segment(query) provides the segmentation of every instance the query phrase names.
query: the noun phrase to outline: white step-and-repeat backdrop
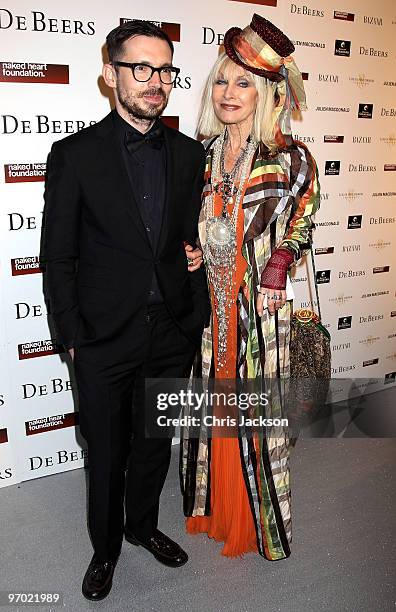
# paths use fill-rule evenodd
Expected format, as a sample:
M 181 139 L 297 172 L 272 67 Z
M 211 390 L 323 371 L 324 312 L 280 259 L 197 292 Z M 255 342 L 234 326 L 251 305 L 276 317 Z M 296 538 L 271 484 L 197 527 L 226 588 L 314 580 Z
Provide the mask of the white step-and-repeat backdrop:
M 148 4 L 114 0 L 110 3 L 50 0 L 4 0 L 0 9 L 0 134 L 1 138 L 0 187 L 0 486 L 83 466 L 87 454 L 76 427 L 78 423 L 70 363 L 52 342 L 42 291 L 42 276 L 38 264 L 45 163 L 51 143 L 101 119 L 109 110 L 109 101 L 100 79 L 104 41 L 107 33 L 124 19 L 141 18 L 158 22 L 175 42 L 175 64 L 182 69 L 166 112 L 169 122 L 193 137 L 203 81 L 216 57 L 225 31 L 234 24 L 244 28 L 255 11 L 281 27 L 295 43 L 295 58 L 304 75 L 309 110 L 294 125 L 295 136 L 310 146 L 319 166 L 322 189 L 322 207 L 316 218 L 315 249 L 323 319 L 332 335 L 333 377 L 349 377 L 360 380 L 359 392 L 392 386 L 396 375 L 395 223 L 396 215 L 396 5 L 388 0 L 304 0 L 263 0 L 251 3 L 244 0 L 203 0 L 196 2 L 153 0 Z M 311 305 L 306 281 L 307 269 L 302 264 L 293 279 L 297 307 Z

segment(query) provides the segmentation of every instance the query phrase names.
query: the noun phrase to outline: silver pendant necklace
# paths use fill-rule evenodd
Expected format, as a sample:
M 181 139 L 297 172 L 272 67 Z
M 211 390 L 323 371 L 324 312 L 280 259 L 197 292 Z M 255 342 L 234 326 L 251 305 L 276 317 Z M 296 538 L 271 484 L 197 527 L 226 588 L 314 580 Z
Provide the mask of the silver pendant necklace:
M 205 238 L 203 246 L 204 259 L 209 281 L 213 290 L 218 327 L 217 366 L 218 371 L 225 366 L 227 350 L 227 334 L 229 323 L 230 311 L 234 297 L 233 280 L 236 267 L 236 229 L 239 206 L 245 184 L 248 179 L 253 155 L 257 147 L 257 143 L 250 137 L 230 172 L 225 172 L 224 161 L 225 146 L 228 134 L 226 128 L 214 144 L 212 163 L 212 182 L 213 188 L 205 208 Z M 222 200 L 222 210 L 219 216 L 214 215 L 214 193 L 220 193 Z M 235 202 L 230 215 L 227 206 Z M 234 185 L 239 177 L 238 186 Z

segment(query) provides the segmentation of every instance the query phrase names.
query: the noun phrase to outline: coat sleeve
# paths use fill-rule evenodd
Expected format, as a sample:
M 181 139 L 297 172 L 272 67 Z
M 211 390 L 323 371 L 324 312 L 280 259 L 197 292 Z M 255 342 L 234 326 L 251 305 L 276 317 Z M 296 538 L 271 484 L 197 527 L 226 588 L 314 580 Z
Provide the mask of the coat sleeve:
M 314 227 L 312 217 L 320 206 L 320 187 L 316 162 L 306 147 L 299 142 L 291 154 L 290 184 L 294 199 L 291 215 L 288 222 L 285 236 L 280 246 L 286 246 L 294 251 L 296 261 L 310 249 L 312 244 L 312 231 Z
M 55 327 L 57 341 L 67 349 L 73 347 L 79 321 L 76 280 L 76 265 L 78 261 L 78 245 L 81 196 L 79 184 L 73 168 L 61 143 L 54 143 L 48 157 L 44 197 L 44 204 L 40 254 L 40 264 L 44 273 L 44 292 Z

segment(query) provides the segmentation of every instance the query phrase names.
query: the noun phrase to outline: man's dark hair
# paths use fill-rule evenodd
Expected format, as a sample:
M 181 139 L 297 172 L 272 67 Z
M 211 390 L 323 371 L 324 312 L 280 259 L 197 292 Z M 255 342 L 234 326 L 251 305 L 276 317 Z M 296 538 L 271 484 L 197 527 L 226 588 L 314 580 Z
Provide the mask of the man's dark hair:
M 132 20 L 124 23 L 114 29 L 107 35 L 106 40 L 107 49 L 110 62 L 118 60 L 122 54 L 124 41 L 136 36 L 145 36 L 157 38 L 167 41 L 173 56 L 174 47 L 172 42 L 167 33 L 152 22 L 143 20 Z

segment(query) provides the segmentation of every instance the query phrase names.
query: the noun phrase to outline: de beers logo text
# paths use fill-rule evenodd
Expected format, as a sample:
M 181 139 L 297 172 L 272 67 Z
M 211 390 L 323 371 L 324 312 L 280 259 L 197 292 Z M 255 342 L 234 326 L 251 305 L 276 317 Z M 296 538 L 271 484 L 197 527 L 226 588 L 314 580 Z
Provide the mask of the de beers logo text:
M 51 16 L 49 17 L 44 13 L 40 11 L 30 11 L 30 13 L 25 15 L 20 15 L 13 13 L 6 8 L 0 8 L 0 30 L 4 30 L 11 29 L 24 32 L 29 30 L 37 32 L 47 32 L 74 35 L 91 35 L 95 34 L 95 25 L 94 21 L 85 21 L 78 19 L 62 18 Z

